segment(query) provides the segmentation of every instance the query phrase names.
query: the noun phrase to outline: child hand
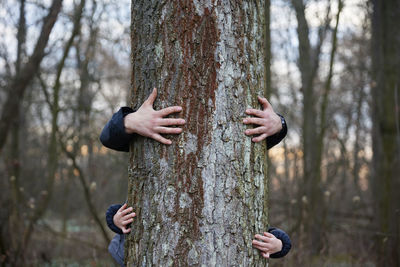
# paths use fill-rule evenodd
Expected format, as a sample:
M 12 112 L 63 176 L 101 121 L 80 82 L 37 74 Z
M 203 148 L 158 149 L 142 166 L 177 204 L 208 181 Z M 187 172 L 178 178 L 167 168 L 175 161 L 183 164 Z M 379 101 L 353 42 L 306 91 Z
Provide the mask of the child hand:
M 261 253 L 264 258 L 269 258 L 270 255 L 280 251 L 282 250 L 282 241 L 274 236 L 273 234 L 264 231 L 263 235 L 257 234 L 255 236 L 256 239 L 252 241 L 253 247 L 258 249 Z
M 133 217 L 137 216 L 136 215 L 133 211 L 133 208 L 131 207 L 127 208 L 127 204 L 125 203 L 117 212 L 114 216 L 113 219 L 114 224 L 119 228 L 121 229 L 124 234 L 128 233 L 132 230 L 129 228 L 126 226 L 132 222 L 133 222 Z
M 180 128 L 170 126 L 179 126 L 185 124 L 185 120 L 180 118 L 164 118 L 168 115 L 182 111 L 182 107 L 178 106 L 174 106 L 165 108 L 157 111 L 153 109 L 153 104 L 157 96 L 157 90 L 155 87 L 152 92 L 148 98 L 141 106 L 137 111 L 129 114 L 125 116 L 124 121 L 124 125 L 127 133 L 136 133 L 145 137 L 151 138 L 163 144 L 171 145 L 171 140 L 165 138 L 160 134 L 180 134 L 183 130 Z
M 247 129 L 245 132 L 246 135 L 259 135 L 256 137 L 252 138 L 252 142 L 260 142 L 268 137 L 277 133 L 282 129 L 282 125 L 280 117 L 275 113 L 271 105 L 268 100 L 259 96 L 258 101 L 263 105 L 263 110 L 253 109 L 247 109 L 245 114 L 256 116 L 254 117 L 248 117 L 243 120 L 243 124 L 254 124 L 260 126 L 253 129 Z

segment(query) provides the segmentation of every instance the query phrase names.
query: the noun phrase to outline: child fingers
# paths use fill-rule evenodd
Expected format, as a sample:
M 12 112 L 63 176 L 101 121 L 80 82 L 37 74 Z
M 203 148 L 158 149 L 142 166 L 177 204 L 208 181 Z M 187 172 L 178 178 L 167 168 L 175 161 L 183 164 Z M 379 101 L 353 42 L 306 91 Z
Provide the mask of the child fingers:
M 268 252 L 268 249 L 262 246 L 259 246 L 253 245 L 253 247 L 261 251 L 262 252 Z
M 133 209 L 134 208 L 131 207 L 127 208 L 122 211 L 121 210 L 121 215 L 124 216 L 129 213 L 133 211 Z
M 180 128 L 163 127 L 162 127 L 156 127 L 155 130 L 156 132 L 164 134 L 178 134 L 182 132 L 182 129 Z
M 266 243 L 264 242 L 259 241 L 257 240 L 253 240 L 252 242 L 253 246 L 266 247 Z
M 131 213 L 126 215 L 121 219 L 126 220 L 136 217 L 135 216 L 137 215 L 135 213 Z
M 269 252 L 263 252 L 262 255 L 264 258 L 269 258 L 270 254 Z
M 127 205 L 125 202 L 118 210 L 118 212 L 122 212 L 127 206 Z
M 124 228 L 121 229 L 124 234 L 126 234 L 130 232 L 132 230 L 129 228 L 122 227 Z
M 122 221 L 122 225 L 125 226 L 133 222 L 133 218 L 129 218 L 131 219 L 125 220 Z
M 263 241 L 262 243 L 265 244 L 264 242 L 268 242 L 269 240 L 269 238 L 265 236 L 258 234 L 257 235 L 256 233 L 255 238 L 260 240 Z
M 272 234 L 268 232 L 265 232 L 263 233 L 265 237 L 271 238 L 275 238 L 276 237 Z

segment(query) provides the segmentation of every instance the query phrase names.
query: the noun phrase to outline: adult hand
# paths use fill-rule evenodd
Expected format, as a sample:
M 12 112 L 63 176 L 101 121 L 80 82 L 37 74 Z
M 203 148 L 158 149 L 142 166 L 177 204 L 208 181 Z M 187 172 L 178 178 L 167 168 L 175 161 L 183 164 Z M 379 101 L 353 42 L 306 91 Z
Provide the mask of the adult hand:
M 252 138 L 252 142 L 260 142 L 268 137 L 277 133 L 282 129 L 282 125 L 280 117 L 275 113 L 271 105 L 268 100 L 264 98 L 259 96 L 258 101 L 263 105 L 263 110 L 255 109 L 247 109 L 245 114 L 256 116 L 254 117 L 248 117 L 243 120 L 243 124 L 254 124 L 259 126 L 252 129 L 246 129 L 245 134 L 249 136 L 252 135 L 259 135 L 256 137 Z
M 168 115 L 182 111 L 182 107 L 178 106 L 174 106 L 165 108 L 158 111 L 153 109 L 153 104 L 157 96 L 157 90 L 155 87 L 152 92 L 148 98 L 141 106 L 136 112 L 126 115 L 124 119 L 124 125 L 127 133 L 136 133 L 143 136 L 151 138 L 161 143 L 169 145 L 173 142 L 172 141 L 161 136 L 161 134 L 178 134 L 182 132 L 181 128 L 170 127 L 173 126 L 185 125 L 185 120 L 180 118 L 164 118 Z
M 127 225 L 133 222 L 133 218 L 137 215 L 133 212 L 133 208 L 131 207 L 127 208 L 127 204 L 125 202 L 125 204 L 121 206 L 121 207 L 116 213 L 113 218 L 113 221 L 116 226 L 121 229 L 124 234 L 128 233 L 132 230 L 129 228 L 127 228 Z
M 274 236 L 273 234 L 264 231 L 263 235 L 257 234 L 255 236 L 255 240 L 252 241 L 253 247 L 258 249 L 261 253 L 264 258 L 269 258 L 270 255 L 280 251 L 282 250 L 282 241 Z

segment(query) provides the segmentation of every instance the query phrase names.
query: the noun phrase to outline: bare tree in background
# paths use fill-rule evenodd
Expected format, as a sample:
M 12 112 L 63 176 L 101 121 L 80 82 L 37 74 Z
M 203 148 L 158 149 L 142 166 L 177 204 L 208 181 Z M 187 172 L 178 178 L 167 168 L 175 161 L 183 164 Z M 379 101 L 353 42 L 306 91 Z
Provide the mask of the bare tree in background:
M 382 1 L 373 0 L 372 35 L 373 75 L 374 81 L 372 86 L 373 102 L 372 116 L 373 124 L 373 179 L 372 183 L 375 200 L 376 218 L 378 232 L 377 236 L 378 244 L 377 257 L 379 266 L 400 266 L 400 260 L 400 145 L 400 38 L 400 31 L 398 25 L 400 25 L 400 2 L 396 0 Z
M 265 266 L 265 260 L 252 248 L 251 241 L 254 234 L 267 228 L 266 196 L 264 192 L 266 185 L 265 144 L 254 144 L 245 136 L 242 121 L 246 107 L 257 106 L 256 97 L 264 93 L 264 1 L 223 1 L 212 4 L 207 1 L 132 1 L 132 82 L 133 104 L 142 103 L 153 87 L 158 87 L 160 92 L 156 104 L 157 108 L 180 104 L 183 108 L 183 118 L 188 122 L 183 132 L 169 148 L 139 137 L 133 144 L 129 180 L 129 201 L 138 216 L 132 226 L 134 230 L 127 240 L 125 257 L 127 265 L 226 266 Z
M 62 5 L 62 0 L 54 0 L 49 10 L 48 14 L 44 19 L 41 31 L 32 54 L 24 65 L 18 67 L 19 70 L 16 76 L 12 78 L 8 87 L 7 98 L 2 109 L 2 113 L 0 119 L 0 154 L 1 154 L 9 132 L 12 122 L 18 118 L 19 109 L 24 95 L 27 88 L 37 72 L 38 72 L 41 61 L 45 55 L 45 51 L 49 38 L 51 32 L 56 21 Z
M 333 73 L 333 67 L 337 44 L 337 34 L 340 16 L 343 6 L 343 2 L 339 0 L 335 23 L 335 27 L 332 31 L 332 39 L 331 52 L 329 58 L 329 72 L 325 84 L 320 93 L 318 92 L 314 83 L 317 77 L 320 64 L 321 49 L 327 35 L 331 21 L 330 14 L 330 1 L 328 1 L 328 8 L 325 21 L 318 31 L 318 43 L 313 47 L 310 40 L 310 31 L 305 11 L 306 7 L 303 0 L 291 0 L 297 19 L 297 31 L 299 43 L 299 58 L 298 65 L 301 76 L 301 89 L 303 96 L 303 114 L 302 136 L 303 144 L 304 188 L 301 195 L 305 208 L 306 213 L 301 220 L 305 224 L 309 239 L 310 248 L 313 254 L 320 252 L 323 248 L 323 237 L 325 225 L 324 219 L 326 218 L 321 175 L 321 166 L 324 147 L 324 141 L 327 124 L 327 117 L 326 113 L 328 102 L 328 97 L 331 90 L 331 84 Z M 317 99 L 321 94 L 321 100 Z

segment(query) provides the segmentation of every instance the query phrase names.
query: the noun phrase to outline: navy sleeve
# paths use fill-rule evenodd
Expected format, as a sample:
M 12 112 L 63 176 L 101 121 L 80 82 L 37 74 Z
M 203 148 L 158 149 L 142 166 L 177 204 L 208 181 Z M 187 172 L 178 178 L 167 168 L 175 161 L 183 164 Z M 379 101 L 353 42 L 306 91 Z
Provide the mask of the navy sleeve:
M 280 258 L 285 256 L 290 250 L 292 245 L 291 246 L 291 241 L 287 233 L 282 230 L 277 228 L 272 227 L 268 229 L 268 232 L 274 235 L 274 236 L 282 241 L 282 250 L 273 254 L 270 255 L 270 258 Z
M 114 204 L 109 207 L 106 212 L 106 221 L 109 228 L 114 232 L 118 234 L 123 234 L 122 230 L 115 225 L 113 221 L 113 218 L 114 216 L 121 207 L 123 205 L 119 204 Z
M 287 132 L 287 125 L 285 120 L 283 116 L 279 114 L 277 114 L 281 119 L 282 127 L 283 127 L 281 131 L 271 136 L 267 137 L 266 141 L 267 143 L 267 149 L 269 149 L 276 145 L 286 136 Z
M 129 107 L 121 107 L 118 112 L 114 113 L 111 119 L 107 123 L 103 129 L 100 136 L 100 140 L 103 145 L 113 150 L 129 152 L 129 145 L 132 139 L 134 138 L 135 134 L 128 134 L 125 132 L 124 121 L 124 117 L 134 111 Z

